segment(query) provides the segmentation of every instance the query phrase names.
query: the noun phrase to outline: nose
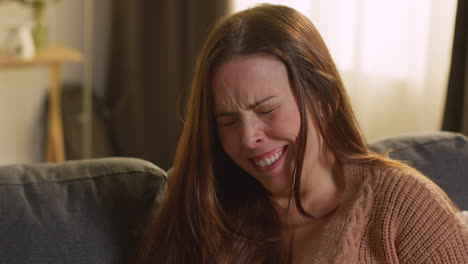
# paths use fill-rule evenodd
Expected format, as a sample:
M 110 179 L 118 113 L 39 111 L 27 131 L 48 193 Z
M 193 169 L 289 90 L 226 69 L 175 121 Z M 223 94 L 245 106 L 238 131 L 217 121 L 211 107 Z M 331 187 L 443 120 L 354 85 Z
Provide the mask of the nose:
M 256 147 L 264 141 L 265 139 L 263 131 L 262 131 L 260 122 L 254 118 L 250 118 L 249 120 L 245 120 L 243 123 L 241 134 L 241 141 L 242 147 L 250 149 L 252 149 Z

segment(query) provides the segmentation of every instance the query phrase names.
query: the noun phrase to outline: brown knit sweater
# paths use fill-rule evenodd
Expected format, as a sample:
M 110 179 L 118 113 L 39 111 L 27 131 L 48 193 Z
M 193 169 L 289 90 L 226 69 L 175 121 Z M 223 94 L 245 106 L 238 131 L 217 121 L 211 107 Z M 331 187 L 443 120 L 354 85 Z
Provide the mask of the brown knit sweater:
M 335 263 L 339 264 L 366 263 L 406 263 L 410 264 L 427 263 L 447 263 L 468 264 L 468 228 L 456 215 L 456 211 L 447 197 L 434 183 L 418 172 L 407 169 L 374 167 L 367 165 L 345 165 L 345 172 L 346 185 L 345 190 L 345 202 L 338 208 L 330 222 L 325 228 L 319 252 L 314 263 Z

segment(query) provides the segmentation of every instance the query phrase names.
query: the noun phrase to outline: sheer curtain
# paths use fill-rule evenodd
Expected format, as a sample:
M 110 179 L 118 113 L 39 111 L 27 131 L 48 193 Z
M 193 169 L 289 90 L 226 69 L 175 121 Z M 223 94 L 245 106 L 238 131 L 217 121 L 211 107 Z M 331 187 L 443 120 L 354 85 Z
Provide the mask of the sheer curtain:
M 231 0 L 231 12 L 239 11 L 257 3 L 266 2 L 291 6 L 308 16 L 322 34 L 341 73 L 350 96 L 363 132 L 370 141 L 383 137 L 412 132 L 439 130 L 441 126 L 453 36 L 453 27 L 455 16 L 456 0 L 388 0 L 311 0 L 307 1 L 293 0 L 260 1 L 244 0 Z

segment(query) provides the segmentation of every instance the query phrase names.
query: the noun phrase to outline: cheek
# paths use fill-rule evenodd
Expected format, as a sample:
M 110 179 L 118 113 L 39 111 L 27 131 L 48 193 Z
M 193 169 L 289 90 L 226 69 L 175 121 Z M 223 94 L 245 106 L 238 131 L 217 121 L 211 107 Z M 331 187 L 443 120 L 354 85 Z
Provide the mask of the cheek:
M 227 131 L 219 131 L 218 134 L 220 141 L 224 151 L 232 158 L 233 158 L 236 151 L 237 146 L 239 146 L 239 142 L 237 142 L 237 138 L 234 133 Z
M 295 140 L 299 133 L 300 125 L 300 117 L 299 112 L 294 109 L 290 109 L 288 110 L 278 114 L 275 118 L 273 123 L 270 125 L 272 126 L 272 130 L 278 132 L 276 133 L 281 133 L 281 137 L 282 136 Z

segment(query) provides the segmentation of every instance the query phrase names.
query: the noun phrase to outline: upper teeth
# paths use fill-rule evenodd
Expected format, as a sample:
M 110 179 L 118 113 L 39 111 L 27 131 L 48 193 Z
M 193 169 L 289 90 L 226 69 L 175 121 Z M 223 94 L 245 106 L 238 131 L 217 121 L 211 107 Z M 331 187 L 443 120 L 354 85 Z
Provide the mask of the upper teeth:
M 282 152 L 279 152 L 269 157 L 267 157 L 261 160 L 256 160 L 255 162 L 258 166 L 263 167 L 270 165 L 275 162 L 275 161 L 279 159 L 279 158 L 282 154 Z

